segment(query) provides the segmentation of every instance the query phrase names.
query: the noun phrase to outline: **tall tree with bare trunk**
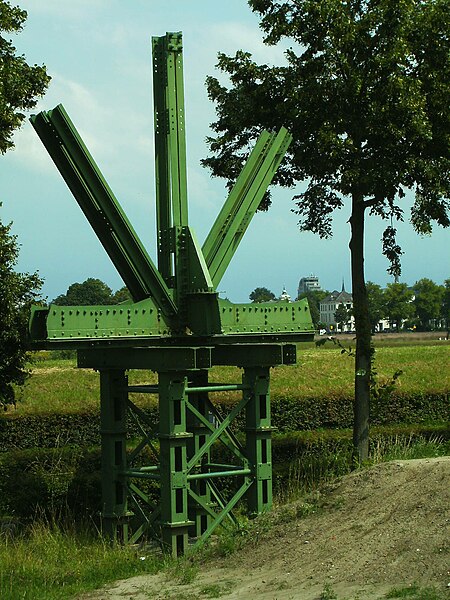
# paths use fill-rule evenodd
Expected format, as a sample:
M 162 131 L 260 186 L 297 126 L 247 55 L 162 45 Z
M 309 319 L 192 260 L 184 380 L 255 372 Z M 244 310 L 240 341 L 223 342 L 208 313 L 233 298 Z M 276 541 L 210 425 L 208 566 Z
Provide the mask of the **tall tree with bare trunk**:
M 327 237 L 332 235 L 332 217 L 335 210 L 344 208 L 349 213 L 352 287 L 356 333 L 354 423 L 355 457 L 359 463 L 368 457 L 371 375 L 373 353 L 368 302 L 364 270 L 364 250 L 365 230 L 376 217 L 387 221 L 381 244 L 383 252 L 389 261 L 389 274 L 399 276 L 401 250 L 396 240 L 395 221 L 403 218 L 402 201 L 409 189 L 415 198 L 410 217 L 414 229 L 421 234 L 431 234 L 433 223 L 449 227 L 450 169 L 450 115 L 448 102 L 450 85 L 450 0 L 249 0 L 250 8 L 260 16 L 265 43 L 272 45 L 285 38 L 291 43 L 283 66 L 258 65 L 249 53 L 239 49 L 234 56 L 219 55 L 218 68 L 229 77 L 230 85 L 224 85 L 211 76 L 207 81 L 208 95 L 216 105 L 218 119 L 211 125 L 215 134 L 208 139 L 211 155 L 202 162 L 217 176 L 226 177 L 230 184 L 235 180 L 253 142 L 261 130 L 286 126 L 295 137 L 287 157 L 278 171 L 275 183 L 287 187 L 303 181 L 307 189 L 294 197 L 300 228 Z M 267 209 L 271 198 L 267 194 L 260 209 Z

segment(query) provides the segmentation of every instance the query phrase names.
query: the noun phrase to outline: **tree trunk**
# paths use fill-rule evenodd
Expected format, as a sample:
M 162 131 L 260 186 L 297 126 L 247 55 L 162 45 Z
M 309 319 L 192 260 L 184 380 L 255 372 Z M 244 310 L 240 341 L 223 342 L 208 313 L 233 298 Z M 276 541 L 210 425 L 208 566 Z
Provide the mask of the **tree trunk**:
M 359 464 L 368 459 L 369 441 L 371 359 L 372 350 L 371 345 L 371 332 L 367 292 L 365 284 L 364 267 L 364 228 L 365 208 L 362 194 L 354 193 L 352 197 L 351 233 L 350 248 L 351 254 L 352 288 L 356 336 L 355 381 L 353 442 L 355 463 Z

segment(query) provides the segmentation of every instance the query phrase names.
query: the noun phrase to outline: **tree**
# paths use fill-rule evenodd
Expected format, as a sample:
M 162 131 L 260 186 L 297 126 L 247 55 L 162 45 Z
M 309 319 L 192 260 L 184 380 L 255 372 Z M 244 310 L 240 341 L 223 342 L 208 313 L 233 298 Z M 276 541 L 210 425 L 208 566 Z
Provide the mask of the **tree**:
M 30 305 L 39 301 L 39 291 L 43 282 L 37 274 L 24 274 L 16 272 L 15 268 L 18 259 L 19 249 L 16 236 L 11 234 L 11 224 L 3 225 L 0 221 L 0 365 L 0 405 L 5 408 L 7 404 L 15 403 L 14 385 L 22 385 L 25 381 L 29 374 L 26 368 L 28 357 L 26 346 Z
M 450 279 L 446 279 L 444 283 L 444 291 L 441 310 L 441 315 L 444 320 L 447 331 L 447 339 L 449 339 L 450 321 Z
M 37 273 L 31 274 L 17 273 L 14 269 L 17 263 L 19 250 L 16 236 L 11 234 L 11 224 L 5 225 L 0 221 L 0 403 L 3 407 L 14 402 L 14 385 L 22 385 L 28 375 L 26 368 L 28 356 L 26 350 L 28 319 L 28 311 L 31 303 L 39 300 L 39 292 L 42 282 Z M 7 1 L 0 0 L 0 153 L 3 154 L 14 146 L 12 138 L 14 130 L 20 126 L 26 116 L 21 111 L 33 108 L 36 104 L 38 98 L 44 94 L 50 80 L 44 67 L 32 67 L 27 64 L 24 56 L 18 56 L 12 43 L 2 35 L 21 32 L 28 13 L 16 7 L 12 7 Z
M 89 278 L 82 283 L 74 283 L 70 285 L 66 293 L 59 296 L 53 300 L 54 304 L 67 306 L 70 305 L 102 305 L 113 304 L 112 289 L 99 279 L 93 278 Z
M 113 304 L 117 304 L 133 300 L 131 294 L 126 286 L 124 286 L 118 290 L 112 295 L 112 299 L 111 299 Z
M 2 154 L 14 146 L 12 139 L 13 133 L 21 124 L 25 118 L 23 111 L 32 109 L 36 104 L 38 98 L 44 94 L 48 86 L 50 79 L 44 66 L 28 65 L 24 56 L 16 54 L 16 48 L 4 37 L 3 33 L 18 33 L 22 30 L 27 17 L 27 12 L 17 7 L 13 7 L 6 0 L 0 0 L 0 150 Z
M 264 287 L 258 287 L 250 293 L 249 298 L 253 303 L 260 302 L 267 302 L 275 300 L 276 298 L 275 294 L 268 289 Z
M 341 332 L 343 332 L 346 326 L 350 321 L 352 313 L 351 310 L 347 309 L 344 304 L 340 304 L 337 308 L 334 314 L 335 321 L 338 327 L 340 326 Z
M 372 332 L 375 332 L 378 324 L 384 317 L 384 295 L 381 286 L 372 282 L 367 282 L 366 286 L 368 302 L 369 317 L 371 325 Z
M 427 278 L 422 278 L 414 284 L 413 288 L 414 292 L 414 302 L 416 314 L 419 320 L 421 329 L 430 329 L 430 321 L 437 320 L 440 318 L 442 303 L 444 295 L 444 287 L 436 284 L 431 280 Z
M 299 295 L 297 299 L 298 300 L 306 298 L 308 301 L 309 306 L 312 320 L 315 328 L 318 328 L 320 324 L 320 303 L 330 292 L 319 290 L 310 290 L 307 292 Z
M 385 313 L 391 324 L 395 325 L 397 333 L 399 332 L 402 326 L 403 321 L 411 319 L 414 315 L 413 293 L 405 283 L 391 283 L 387 285 L 384 295 Z
M 434 222 L 449 227 L 450 167 L 450 115 L 448 101 L 450 86 L 450 0 L 258 0 L 249 0 L 249 6 L 260 16 L 266 44 L 276 44 L 284 37 L 293 45 L 286 52 L 286 66 L 257 65 L 248 52 L 239 50 L 234 57 L 219 54 L 218 68 L 229 76 L 230 88 L 210 76 L 207 81 L 209 97 L 216 103 L 218 119 L 211 127 L 217 136 L 207 139 L 213 155 L 202 162 L 217 176 L 227 177 L 230 186 L 236 178 L 251 145 L 262 128 L 273 129 L 285 125 L 293 135 L 293 143 L 273 182 L 289 187 L 300 181 L 307 182 L 307 190 L 295 197 L 300 228 L 327 237 L 332 235 L 332 212 L 346 206 L 350 214 L 350 249 L 356 337 L 354 422 L 353 440 L 359 462 L 368 456 L 368 443 L 371 367 L 373 355 L 368 301 L 364 273 L 364 235 L 367 216 L 386 219 L 388 224 L 383 235 L 382 250 L 390 262 L 389 273 L 399 276 L 401 250 L 396 241 L 395 219 L 402 219 L 402 210 L 398 203 L 409 188 L 416 193 L 411 219 L 416 232 L 430 233 Z M 261 208 L 266 209 L 271 201 L 267 195 Z

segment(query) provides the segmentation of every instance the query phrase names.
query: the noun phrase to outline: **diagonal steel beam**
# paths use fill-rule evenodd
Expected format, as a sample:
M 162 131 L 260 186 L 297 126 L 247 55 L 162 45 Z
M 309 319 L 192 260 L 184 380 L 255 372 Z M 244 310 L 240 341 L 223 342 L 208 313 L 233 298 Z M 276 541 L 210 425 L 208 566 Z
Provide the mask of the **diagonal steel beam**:
M 224 274 L 243 236 L 292 140 L 292 137 L 285 128 L 281 128 L 277 135 L 263 130 L 256 144 L 216 220 L 202 248 L 212 281 L 216 289 Z
M 62 105 L 58 105 L 55 109 L 34 115 L 29 119 L 81 208 L 125 283 L 136 301 L 151 297 L 157 306 L 170 321 L 177 315 L 177 307 L 164 280 L 156 268 L 86 147 Z

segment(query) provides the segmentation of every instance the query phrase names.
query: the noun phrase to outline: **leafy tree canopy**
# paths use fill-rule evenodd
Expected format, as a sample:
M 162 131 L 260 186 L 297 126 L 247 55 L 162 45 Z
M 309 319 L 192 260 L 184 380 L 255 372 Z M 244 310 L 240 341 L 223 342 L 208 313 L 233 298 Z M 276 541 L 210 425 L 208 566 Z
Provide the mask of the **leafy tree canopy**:
M 366 286 L 368 298 L 369 315 L 372 331 L 375 331 L 377 324 L 378 326 L 379 321 L 383 319 L 385 315 L 384 304 L 384 295 L 381 286 L 372 282 L 367 282 Z
M 350 322 L 352 311 L 346 308 L 345 304 L 340 304 L 337 308 L 334 314 L 334 317 L 337 324 L 341 329 L 342 332 L 346 325 Z
M 446 323 L 447 330 L 450 330 L 450 279 L 446 279 L 444 283 L 444 290 L 442 303 L 441 314 Z
M 398 332 L 400 330 L 402 325 L 402 321 L 411 319 L 414 315 L 413 292 L 405 283 L 389 283 L 384 292 L 384 298 L 386 315 L 391 323 L 395 324 Z
M 420 322 L 421 328 L 425 329 L 429 327 L 429 321 L 439 318 L 441 313 L 442 305 L 444 294 L 444 287 L 436 284 L 431 280 L 427 278 L 423 278 L 416 282 L 413 287 L 414 293 L 414 302 L 416 314 Z
M 14 403 L 15 394 L 13 385 L 23 385 L 28 375 L 26 367 L 27 358 L 26 345 L 30 304 L 40 301 L 39 291 L 43 283 L 38 274 L 24 274 L 14 271 L 18 261 L 19 248 L 16 236 L 11 234 L 11 225 L 3 225 L 0 221 L 0 405 L 4 407 L 8 404 Z
M 89 278 L 82 283 L 74 283 L 70 285 L 66 293 L 57 297 L 53 301 L 54 304 L 61 305 L 101 305 L 112 304 L 112 290 L 105 283 L 98 279 L 94 278 Z
M 4 154 L 9 149 L 13 147 L 12 135 L 15 129 L 19 128 L 25 117 L 23 111 L 32 109 L 37 104 L 37 99 L 45 93 L 50 80 L 45 67 L 36 65 L 32 66 L 28 65 L 24 56 L 16 54 L 16 49 L 13 45 L 11 40 L 6 38 L 4 34 L 17 34 L 22 30 L 27 17 L 27 12 L 11 5 L 5 0 L 0 0 L 0 153 Z
M 264 287 L 258 287 L 250 293 L 249 297 L 252 302 L 266 302 L 275 300 L 276 298 L 275 294 L 268 289 Z
M 217 175 L 235 181 L 250 145 L 263 128 L 273 129 L 285 125 L 294 137 L 288 156 L 277 172 L 276 183 L 290 188 L 297 181 L 308 181 L 307 190 L 295 197 L 301 228 L 326 237 L 332 234 L 332 212 L 343 206 L 343 196 L 358 197 L 364 208 L 385 219 L 402 218 L 402 211 L 397 202 L 409 187 L 416 192 L 411 218 L 414 228 L 420 233 L 430 233 L 434 221 L 445 227 L 449 225 L 450 171 L 450 114 L 448 104 L 450 85 L 450 0 L 385 0 L 381 2 L 369 0 L 249 0 L 250 7 L 260 15 L 266 43 L 275 45 L 282 38 L 289 38 L 293 44 L 286 54 L 286 66 L 257 65 L 249 52 L 238 51 L 235 56 L 219 55 L 218 68 L 230 77 L 231 89 L 210 76 L 207 81 L 209 97 L 216 103 L 218 119 L 212 126 L 217 136 L 208 139 L 213 156 L 202 161 Z M 401 251 L 395 240 L 395 230 L 391 222 L 386 229 L 383 240 L 384 252 L 391 262 L 391 272 L 399 275 Z M 267 208 L 269 201 L 267 195 L 261 208 Z
M 309 306 L 312 320 L 315 327 L 318 327 L 320 323 L 320 302 L 330 293 L 322 290 L 309 290 L 309 291 L 299 295 L 297 299 L 300 300 L 306 298 L 308 301 Z
M 0 220 L 0 405 L 4 406 L 15 401 L 13 384 L 22 385 L 27 377 L 26 364 L 27 359 L 26 346 L 28 320 L 30 304 L 38 301 L 42 281 L 37 274 L 22 274 L 15 271 L 19 249 L 16 237 L 11 234 L 11 225 L 4 225 Z M 50 80 L 44 66 L 29 66 L 23 56 L 17 55 L 11 40 L 6 38 L 4 34 L 16 34 L 21 31 L 27 16 L 26 12 L 4 0 L 0 0 L 0 153 L 3 154 L 14 145 L 12 139 L 14 130 L 20 126 L 26 116 L 21 112 L 35 107 L 38 98 L 44 94 Z
M 54 304 L 67 306 L 74 305 L 100 305 L 117 304 L 133 300 L 127 287 L 125 286 L 113 293 L 110 287 L 105 283 L 99 279 L 95 278 L 87 278 L 84 282 L 71 284 L 65 294 L 61 294 L 52 301 Z
M 129 301 L 133 301 L 131 294 L 126 286 L 123 286 L 123 287 L 116 291 L 112 296 L 112 302 L 113 304 L 117 304 Z

